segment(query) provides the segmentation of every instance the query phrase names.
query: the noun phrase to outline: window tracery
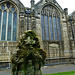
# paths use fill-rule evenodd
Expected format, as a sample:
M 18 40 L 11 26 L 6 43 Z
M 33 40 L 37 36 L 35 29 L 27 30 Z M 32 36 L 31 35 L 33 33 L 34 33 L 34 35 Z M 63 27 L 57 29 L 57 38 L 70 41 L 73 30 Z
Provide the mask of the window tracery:
M 61 41 L 62 40 L 61 35 L 61 31 L 60 20 L 60 16 L 58 11 L 52 6 L 48 5 L 49 6 L 46 6 L 42 9 L 41 14 L 41 20 L 42 34 L 42 39 L 45 40 L 51 41 L 49 40 L 54 41 L 55 40 L 56 41 L 60 40 Z
M 0 5 L 0 40 L 3 41 L 16 41 L 17 33 L 17 9 L 15 8 L 16 7 L 9 3 L 2 3 L 4 4 Z

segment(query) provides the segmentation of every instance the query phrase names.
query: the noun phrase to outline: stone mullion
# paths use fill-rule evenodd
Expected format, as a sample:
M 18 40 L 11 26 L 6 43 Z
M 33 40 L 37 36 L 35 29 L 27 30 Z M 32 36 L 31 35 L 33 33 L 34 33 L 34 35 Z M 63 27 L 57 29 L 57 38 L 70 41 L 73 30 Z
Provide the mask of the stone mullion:
M 0 39 L 1 41 L 1 37 L 2 27 L 2 18 L 3 20 L 2 16 L 3 17 L 1 14 L 1 24 L 0 35 Z
M 54 17 L 52 13 L 52 22 L 53 34 L 53 38 L 55 41 L 54 29 L 53 17 Z
M 11 34 L 11 41 L 13 41 L 13 12 L 12 14 L 12 23 Z
M 49 12 L 46 8 L 46 12 L 48 13 L 46 13 L 48 20 L 48 27 L 49 37 L 49 41 L 50 39 L 50 31 L 49 27 L 50 29 L 49 24 L 49 13 L 47 12 Z M 49 42 L 48 45 L 48 58 L 50 58 L 50 51 Z
M 50 34 L 49 23 L 49 15 L 47 12 L 48 22 L 48 27 L 49 39 L 50 41 Z M 46 11 L 48 12 L 48 10 Z
M 49 32 L 49 38 L 51 41 L 50 34 L 50 25 L 49 18 L 50 14 L 48 14 L 48 20 Z
M 50 39 L 51 41 L 51 37 L 50 28 L 50 20 L 49 23 L 49 31 Z M 49 17 L 51 17 L 50 12 L 49 10 Z
M 2 12 L 1 23 L 1 37 L 2 35 L 2 29 L 3 17 L 3 10 Z
M 13 32 L 13 12 L 12 15 L 12 19 L 11 30 L 11 40 L 12 42 Z
M 59 41 L 59 37 L 58 30 L 59 32 L 58 27 L 57 23 L 58 25 L 57 20 L 57 15 L 56 17 L 56 22 L 57 34 L 58 39 Z
M 7 11 L 7 16 L 6 27 L 6 36 L 5 40 L 7 41 L 7 37 L 8 29 L 8 19 L 9 11 Z
M 44 30 L 45 34 L 45 41 L 46 39 L 46 31 L 45 28 L 46 30 L 45 21 L 45 14 L 46 16 L 45 11 L 44 9 L 44 28 L 45 32 Z
M 51 15 L 48 13 L 48 30 L 49 30 L 49 41 L 51 38 L 50 38 L 50 23 L 49 23 L 49 16 Z M 48 55 L 50 59 L 50 48 L 48 47 Z M 49 12 L 49 11 L 48 11 Z M 48 44 L 49 45 L 49 44 Z

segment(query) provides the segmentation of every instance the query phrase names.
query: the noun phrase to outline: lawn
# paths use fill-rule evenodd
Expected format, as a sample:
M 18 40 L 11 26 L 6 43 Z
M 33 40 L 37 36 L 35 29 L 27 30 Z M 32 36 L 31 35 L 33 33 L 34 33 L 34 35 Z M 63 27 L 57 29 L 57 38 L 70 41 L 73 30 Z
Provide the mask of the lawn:
M 45 75 L 75 75 L 75 71 L 71 71 L 69 72 L 64 72 L 51 74 L 42 74 Z

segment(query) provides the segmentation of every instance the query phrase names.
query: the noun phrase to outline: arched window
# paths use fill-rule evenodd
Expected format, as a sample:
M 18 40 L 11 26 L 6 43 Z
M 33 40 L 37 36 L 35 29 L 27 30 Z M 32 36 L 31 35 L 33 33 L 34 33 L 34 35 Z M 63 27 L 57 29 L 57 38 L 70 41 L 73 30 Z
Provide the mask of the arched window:
M 59 41 L 57 40 L 61 41 L 62 40 L 61 37 L 61 32 L 60 19 L 59 13 L 54 7 L 50 6 L 47 6 L 43 8 L 41 12 L 41 20 L 42 34 L 42 40 L 44 40 L 51 41 L 49 40 L 54 41 Z
M 17 33 L 17 10 L 12 4 L 8 3 L 3 3 L 5 4 L 0 5 L 0 41 L 16 41 Z

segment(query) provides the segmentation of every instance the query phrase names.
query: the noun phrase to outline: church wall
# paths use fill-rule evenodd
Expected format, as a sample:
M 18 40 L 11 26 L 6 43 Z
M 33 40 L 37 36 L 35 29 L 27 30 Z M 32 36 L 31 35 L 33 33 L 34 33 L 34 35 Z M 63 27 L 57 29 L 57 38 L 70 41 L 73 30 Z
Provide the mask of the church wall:
M 13 5 L 17 10 L 17 40 L 15 41 L 0 41 L 0 62 L 10 62 L 10 57 L 11 59 L 12 54 L 16 52 L 18 42 L 20 38 L 21 33 L 19 32 L 23 32 L 22 31 L 20 27 L 20 25 L 23 25 L 24 27 L 23 33 L 26 29 L 24 28 L 26 28 L 25 23 L 25 15 L 23 18 L 22 14 L 20 17 L 20 12 L 24 12 L 22 13 L 25 14 L 24 11 L 25 8 L 24 7 L 20 2 L 14 0 L 14 1 L 5 0 L 1 2 L 0 3 L 0 4 L 4 3 L 8 3 Z M 23 19 L 24 22 L 22 22 Z M 20 9 L 19 7 L 20 5 Z M 18 5 L 19 5 L 19 6 L 18 7 Z M 23 23 L 25 24 L 22 24 Z
M 48 58 L 47 62 L 49 63 L 55 61 L 55 62 L 63 62 L 64 61 L 64 62 L 69 62 L 70 59 L 68 58 L 71 57 L 71 54 L 70 54 L 70 41 L 69 41 L 68 23 L 67 22 L 68 15 L 67 14 L 65 14 L 64 10 L 61 9 L 59 5 L 54 5 L 54 4 L 50 3 L 51 5 L 53 5 L 55 8 L 57 8 L 60 13 L 61 34 L 62 34 L 62 41 L 43 41 L 43 40 L 41 41 L 43 43 L 43 47 L 46 51 L 47 52 L 47 58 Z M 35 15 L 36 17 L 39 17 L 39 21 L 41 21 L 41 19 L 39 15 L 40 15 L 41 11 L 42 10 L 43 6 L 48 5 L 49 3 L 47 3 L 44 1 L 38 3 L 38 4 L 35 5 Z M 51 44 L 53 44 L 53 46 L 58 45 L 58 52 L 56 54 L 54 54 L 56 52 L 56 50 L 53 50 L 54 48 L 51 49 L 53 50 L 53 55 L 51 51 L 51 54 L 50 54 L 49 47 Z M 41 25 L 41 22 L 38 22 L 38 20 L 36 20 L 38 23 L 36 23 L 36 27 L 38 25 L 38 27 Z M 49 61 L 49 59 L 54 59 L 55 60 Z M 36 32 L 38 32 L 37 34 L 39 34 L 38 30 Z M 42 36 L 39 35 L 39 37 L 41 37 L 42 38 Z M 40 30 L 41 28 L 39 29 L 41 32 L 42 30 Z M 41 35 L 43 34 L 41 33 Z M 62 58 L 61 60 L 60 58 Z M 38 23 L 40 23 L 38 24 Z M 50 58 L 50 57 L 52 57 Z M 58 6 L 59 6 L 59 7 Z M 40 13 L 39 13 L 40 12 Z M 67 12 L 66 12 L 67 13 Z M 57 48 L 56 48 L 57 49 Z
M 69 57 L 70 56 L 69 51 L 70 50 L 69 43 L 68 31 L 66 19 L 64 14 L 64 18 L 62 20 L 62 31 L 63 35 L 64 47 L 64 55 L 65 57 Z
M 6 0 L 4 1 L 9 2 L 14 5 L 17 9 L 18 14 L 16 15 L 18 16 L 17 23 L 17 40 L 15 41 L 0 41 L 0 55 L 1 53 L 0 57 L 1 55 L 0 60 L 1 63 L 2 59 L 6 61 L 3 62 L 10 62 L 9 59 L 11 57 L 12 53 L 15 53 L 16 51 L 17 45 L 19 41 L 21 36 L 22 36 L 25 31 L 30 30 L 34 30 L 37 35 L 37 36 L 39 39 L 39 41 L 42 49 L 43 47 L 44 51 L 45 49 L 47 53 L 46 64 L 55 63 L 65 62 L 69 62 L 72 55 L 72 53 L 75 58 L 74 42 L 74 40 L 69 38 L 72 38 L 72 33 L 70 32 L 72 32 L 70 28 L 70 23 L 68 21 L 68 15 L 67 13 L 66 15 L 67 11 L 64 11 L 55 0 L 54 1 L 53 3 L 53 0 L 52 0 L 48 2 L 48 0 L 41 0 L 36 4 L 34 6 L 34 10 L 30 8 L 25 8 L 22 3 L 18 0 L 15 1 L 15 0 L 10 1 Z M 59 14 L 61 29 L 61 34 L 62 40 L 56 40 L 58 41 L 54 40 L 53 41 L 51 40 L 42 40 L 42 34 L 41 19 L 42 9 L 46 6 L 48 5 L 51 6 L 57 10 Z M 6 60 L 2 58 L 5 54 L 7 56 Z M 45 15 L 50 16 L 50 13 L 49 15 L 45 14 L 44 17 Z M 48 24 L 49 26 L 49 22 L 48 20 Z M 2 54 L 3 52 L 4 54 L 4 55 Z M 71 60 L 74 61 L 74 59 Z M 2 3 L 1 1 L 0 3 Z M 57 19 L 57 16 L 56 17 Z M 45 25 L 45 22 L 44 23 Z M 74 24 L 75 26 L 75 23 Z M 45 35 L 46 37 L 46 34 Z M 55 37 L 54 38 L 55 40 Z

